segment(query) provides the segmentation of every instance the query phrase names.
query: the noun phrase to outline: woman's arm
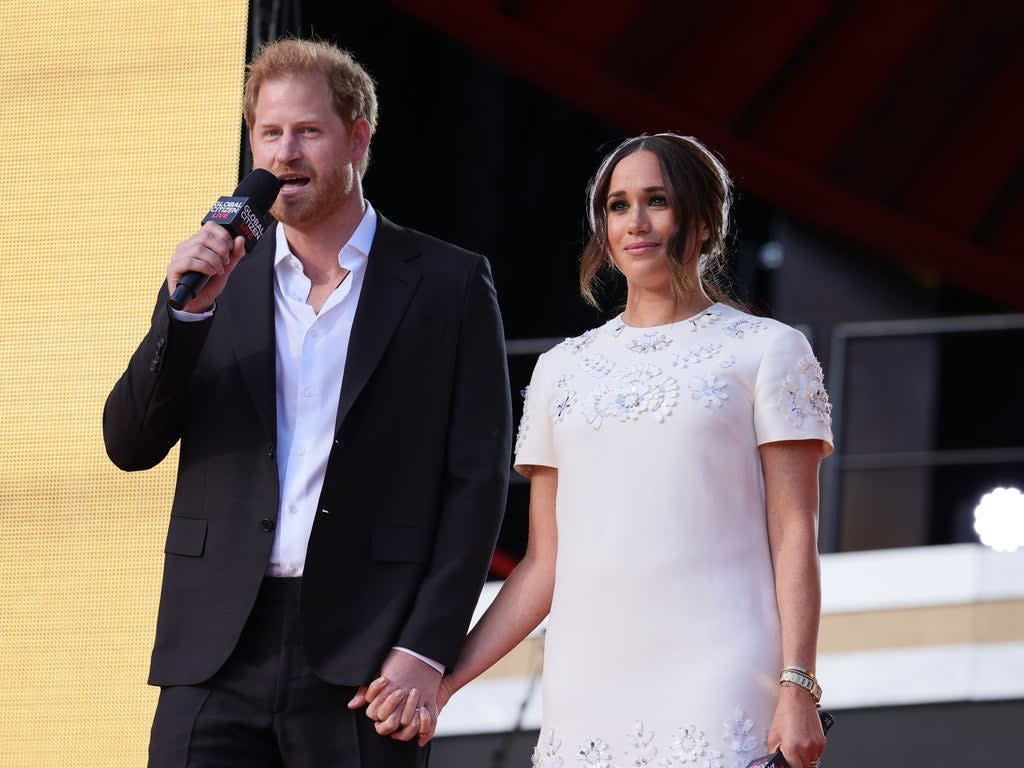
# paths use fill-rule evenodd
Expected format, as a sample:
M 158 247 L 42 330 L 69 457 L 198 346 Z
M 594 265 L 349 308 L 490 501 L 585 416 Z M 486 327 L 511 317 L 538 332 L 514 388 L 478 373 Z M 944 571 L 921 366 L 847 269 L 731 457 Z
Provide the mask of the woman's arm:
M 469 634 L 455 665 L 442 680 L 435 701 L 437 711 L 413 714 L 412 710 L 402 712 L 397 697 L 389 697 L 374 710 L 374 718 L 385 723 L 393 715 L 402 719 L 394 737 L 409 736 L 419 731 L 419 745 L 425 745 L 433 735 L 437 715 L 454 693 L 481 674 L 510 651 L 532 631 L 549 612 L 552 598 L 557 547 L 557 532 L 555 518 L 555 502 L 557 486 L 557 469 L 537 466 L 531 474 L 528 544 L 524 557 L 506 579 L 495 599 Z M 364 701 L 372 703 L 380 689 L 375 683 L 368 688 Z
M 818 496 L 818 473 L 822 444 L 817 440 L 770 442 L 760 448 L 766 491 L 767 522 L 782 635 L 782 660 L 784 666 L 799 666 L 813 673 L 815 668 L 821 597 L 819 564 L 817 546 Z M 807 691 L 791 683 L 783 683 L 781 687 L 779 700 L 768 736 L 768 749 L 781 748 L 792 768 L 809 768 L 824 750 L 825 741 L 813 698 Z
M 486 670 L 510 651 L 532 631 L 549 612 L 552 598 L 557 547 L 557 532 L 555 518 L 555 501 L 557 486 L 557 469 L 536 466 L 531 476 L 528 541 L 525 556 L 507 578 L 493 602 L 470 633 L 456 664 L 442 683 L 447 698 Z

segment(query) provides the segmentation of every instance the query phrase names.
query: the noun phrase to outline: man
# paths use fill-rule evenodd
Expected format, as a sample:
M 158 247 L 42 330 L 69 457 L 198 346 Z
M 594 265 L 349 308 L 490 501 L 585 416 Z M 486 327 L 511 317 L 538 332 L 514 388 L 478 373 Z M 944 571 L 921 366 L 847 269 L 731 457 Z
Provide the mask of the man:
M 272 211 L 279 222 L 244 259 L 244 241 L 209 223 L 175 249 L 149 330 L 105 404 L 103 433 L 111 460 L 125 471 L 152 468 L 180 440 L 179 470 L 165 550 L 165 567 L 149 683 L 162 686 L 149 748 L 152 768 L 226 766 L 424 766 L 438 682 L 458 656 L 495 541 L 507 491 L 511 422 L 503 333 L 487 260 L 386 220 L 363 199 L 361 186 L 377 112 L 373 81 L 348 54 L 326 43 L 286 39 L 265 47 L 248 67 L 244 104 L 254 163 L 285 182 Z M 376 724 L 358 708 L 365 686 L 375 679 L 374 694 L 402 701 L 400 719 Z M 179 312 L 168 308 L 166 299 L 189 270 L 213 276 L 200 293 Z

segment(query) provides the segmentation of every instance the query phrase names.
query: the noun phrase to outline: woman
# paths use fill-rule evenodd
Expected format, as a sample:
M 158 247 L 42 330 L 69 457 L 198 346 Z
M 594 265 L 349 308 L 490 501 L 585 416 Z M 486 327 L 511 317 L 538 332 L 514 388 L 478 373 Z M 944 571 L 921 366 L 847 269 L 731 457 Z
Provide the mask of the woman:
M 624 275 L 628 296 L 622 315 L 540 356 L 528 392 L 516 448 L 516 469 L 531 479 L 528 551 L 472 633 L 455 668 L 442 680 L 439 704 L 510 650 L 550 612 L 545 648 L 543 723 L 533 765 L 549 768 L 560 766 L 744 766 L 755 757 L 781 747 L 792 768 L 815 767 L 825 744 L 816 711 L 815 653 L 821 603 L 816 545 L 817 476 L 820 459 L 831 451 L 829 407 L 819 366 L 802 334 L 776 321 L 752 317 L 727 304 L 711 281 L 727 235 L 732 182 L 722 164 L 696 139 L 670 134 L 630 138 L 605 158 L 589 188 L 590 239 L 581 261 L 581 291 L 592 304 L 594 283 L 606 265 Z

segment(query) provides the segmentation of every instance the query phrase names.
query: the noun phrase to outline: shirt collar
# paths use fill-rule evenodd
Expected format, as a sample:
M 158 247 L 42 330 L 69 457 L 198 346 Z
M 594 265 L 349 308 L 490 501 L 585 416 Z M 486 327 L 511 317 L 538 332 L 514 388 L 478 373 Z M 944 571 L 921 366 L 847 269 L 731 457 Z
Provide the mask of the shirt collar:
M 351 271 L 364 263 L 368 257 L 376 231 L 378 217 L 370 202 L 365 199 L 365 209 L 364 214 L 349 240 L 340 250 L 338 255 L 339 265 Z M 279 222 L 277 226 L 274 262 L 275 269 L 287 256 L 296 257 L 291 253 L 287 240 L 283 224 Z

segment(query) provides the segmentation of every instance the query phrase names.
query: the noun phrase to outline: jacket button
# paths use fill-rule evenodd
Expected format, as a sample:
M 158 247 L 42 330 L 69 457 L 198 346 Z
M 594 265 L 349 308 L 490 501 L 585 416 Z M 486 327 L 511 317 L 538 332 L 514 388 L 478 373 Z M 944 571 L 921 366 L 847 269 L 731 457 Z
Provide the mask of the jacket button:
M 275 522 L 271 519 L 267 518 L 263 518 L 260 522 L 260 526 L 264 531 L 268 533 L 273 531 L 275 527 Z
M 272 444 L 267 446 L 266 453 L 267 457 L 273 459 L 275 454 L 274 447 Z

